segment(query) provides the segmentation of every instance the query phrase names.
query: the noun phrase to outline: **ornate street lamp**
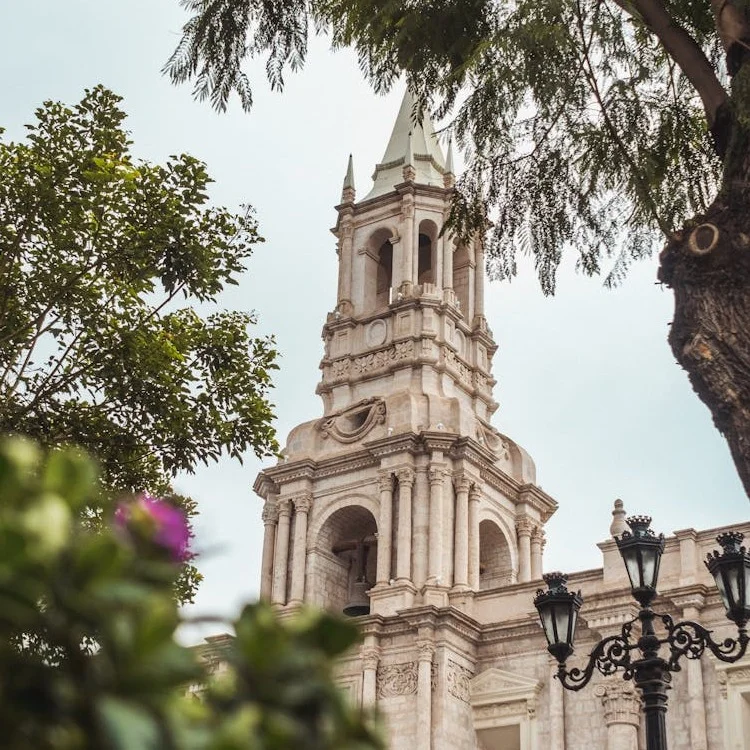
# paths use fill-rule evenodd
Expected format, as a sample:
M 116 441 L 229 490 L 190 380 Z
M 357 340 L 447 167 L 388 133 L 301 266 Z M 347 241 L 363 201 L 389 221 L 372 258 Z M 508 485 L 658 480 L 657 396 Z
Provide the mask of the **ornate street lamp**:
M 641 607 L 637 617 L 623 625 L 620 634 L 603 639 L 595 647 L 585 668 L 566 669 L 566 660 L 574 651 L 573 643 L 578 612 L 582 604 L 580 593 L 568 592 L 564 574 L 553 573 L 543 576 L 549 590 L 539 590 L 534 600 L 548 643 L 548 650 L 558 661 L 557 676 L 565 688 L 578 691 L 587 685 L 596 669 L 604 675 L 611 675 L 622 669 L 624 679 L 632 679 L 642 695 L 646 727 L 647 750 L 667 750 L 666 725 L 667 691 L 672 672 L 680 670 L 679 660 L 683 657 L 699 659 L 707 647 L 720 661 L 732 663 L 744 657 L 749 639 L 745 625 L 750 619 L 750 553 L 742 544 L 744 536 L 737 532 L 722 533 L 716 538 L 722 549 L 709 555 L 706 564 L 715 580 L 729 619 L 737 625 L 738 637 L 717 643 L 711 637 L 711 631 L 692 621 L 674 622 L 670 614 L 656 614 L 649 606 L 656 595 L 660 560 L 664 547 L 663 535 L 656 536 L 650 528 L 651 517 L 635 516 L 627 519 L 630 529 L 615 539 L 629 575 L 633 595 Z M 659 655 L 662 644 L 669 648 L 668 659 Z M 664 635 L 657 634 L 653 623 L 661 621 Z M 640 635 L 632 634 L 635 622 L 640 623 Z

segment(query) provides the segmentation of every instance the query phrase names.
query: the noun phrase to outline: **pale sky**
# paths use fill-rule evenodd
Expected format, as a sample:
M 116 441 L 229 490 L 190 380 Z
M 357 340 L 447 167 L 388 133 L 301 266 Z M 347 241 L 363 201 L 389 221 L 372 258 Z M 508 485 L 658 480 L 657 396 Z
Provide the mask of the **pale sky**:
M 258 333 L 275 333 L 282 356 L 274 393 L 280 442 L 296 423 L 322 416 L 322 404 L 314 394 L 322 353 L 321 326 L 336 301 L 335 241 L 331 233 L 349 152 L 353 153 L 359 198 L 368 193 L 372 170 L 384 151 L 403 91 L 400 87 L 384 98 L 374 95 L 362 78 L 352 53 L 330 53 L 324 41 L 314 42 L 304 73 L 290 76 L 283 94 L 270 92 L 260 64 L 250 69 L 255 83 L 255 109 L 248 116 L 234 102 L 228 114 L 217 115 L 207 103 L 193 102 L 189 87 L 174 88 L 159 71 L 177 42 L 184 17 L 176 0 L 0 0 L 0 124 L 13 139 L 21 138 L 35 108 L 46 98 L 75 104 L 85 89 L 101 83 L 123 96 L 136 156 L 158 162 L 181 151 L 205 160 L 214 179 L 212 200 L 235 209 L 244 202 L 254 205 L 266 243 L 259 246 L 239 287 L 228 289 L 220 306 L 258 312 Z M 573 571 L 600 565 L 597 543 L 607 538 L 613 500 L 621 496 L 628 511 L 652 514 L 654 528 L 665 533 L 688 527 L 703 529 L 746 520 L 750 510 L 725 444 L 672 356 L 666 341 L 673 302 L 672 293 L 656 284 L 656 257 L 635 267 L 624 284 L 614 292 L 565 268 L 555 298 L 543 298 L 528 261 L 512 283 L 490 283 L 486 296 L 488 320 L 500 348 L 495 358 L 496 399 L 501 403 L 493 424 L 528 450 L 536 462 L 539 483 L 561 506 L 548 525 L 545 570 Z M 263 464 L 250 456 L 243 466 L 228 459 L 178 479 L 177 488 L 200 501 L 197 547 L 204 552 L 200 566 L 206 577 L 192 612 L 233 615 L 242 602 L 257 597 L 262 534 L 261 501 L 251 492 L 254 479 Z

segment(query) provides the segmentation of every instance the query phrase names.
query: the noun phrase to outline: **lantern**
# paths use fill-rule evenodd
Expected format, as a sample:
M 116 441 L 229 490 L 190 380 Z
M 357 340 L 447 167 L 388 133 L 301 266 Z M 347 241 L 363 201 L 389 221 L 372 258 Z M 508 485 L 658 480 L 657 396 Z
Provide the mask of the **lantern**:
M 542 576 L 548 587 L 548 591 L 538 590 L 534 600 L 534 604 L 538 611 L 543 629 L 548 642 L 548 650 L 562 665 L 573 652 L 573 644 L 578 614 L 583 601 L 579 593 L 569 592 L 566 586 L 567 576 L 559 572 L 555 572 Z
M 647 608 L 657 594 L 657 586 L 660 561 L 664 548 L 664 538 L 662 534 L 657 537 L 650 528 L 651 516 L 633 516 L 625 519 L 631 531 L 624 531 L 620 537 L 615 539 L 629 576 L 633 595 L 642 607 Z

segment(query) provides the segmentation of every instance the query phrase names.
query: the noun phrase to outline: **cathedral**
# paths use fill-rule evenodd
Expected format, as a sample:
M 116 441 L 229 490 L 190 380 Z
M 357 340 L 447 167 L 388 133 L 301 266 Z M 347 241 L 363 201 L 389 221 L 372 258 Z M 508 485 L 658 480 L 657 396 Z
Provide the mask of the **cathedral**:
M 417 123 L 407 92 L 369 193 L 357 199 L 350 158 L 334 228 L 338 257 L 337 301 L 323 326 L 324 353 L 317 392 L 322 400 L 322 417 L 292 429 L 279 464 L 260 473 L 253 488 L 264 501 L 261 596 L 286 613 L 305 603 L 355 617 L 363 633 L 362 647 L 338 664 L 338 682 L 356 704 L 376 706 L 384 718 L 390 747 L 420 750 L 634 750 L 645 747 L 638 692 L 620 675 L 596 678 L 583 692 L 566 693 L 557 679 L 533 602 L 544 568 L 545 525 L 558 503 L 536 484 L 535 464 L 523 448 L 493 426 L 493 356 L 498 349 L 484 313 L 484 253 L 480 236 L 465 244 L 443 231 L 455 183 L 451 147 L 445 156 L 428 117 Z M 750 660 L 729 667 L 706 655 L 675 674 L 669 694 L 668 737 L 672 750 L 750 750 Z M 720 635 L 732 635 L 713 582 L 702 562 L 720 530 L 683 529 L 666 538 L 656 608 L 677 618 L 697 619 Z M 638 611 L 614 540 L 601 542 L 602 567 L 571 574 L 568 586 L 584 595 L 572 665 L 580 665 L 596 641 L 615 632 Z M 622 503 L 613 510 L 612 533 L 624 529 Z M 750 531 L 746 523 L 729 530 Z

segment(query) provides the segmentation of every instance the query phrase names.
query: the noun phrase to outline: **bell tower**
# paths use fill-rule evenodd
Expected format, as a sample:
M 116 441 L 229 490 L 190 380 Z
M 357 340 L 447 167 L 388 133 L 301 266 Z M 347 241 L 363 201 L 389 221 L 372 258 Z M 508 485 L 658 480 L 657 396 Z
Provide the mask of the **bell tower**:
M 428 116 L 418 118 L 411 95 L 406 92 L 382 160 L 375 168 L 372 188 L 363 199 L 357 200 L 350 156 L 333 234 L 337 237 L 338 271 L 337 300 L 323 327 L 324 353 L 317 392 L 323 402 L 322 418 L 299 425 L 290 434 L 280 463 L 258 475 L 254 490 L 265 499 L 263 515 L 265 526 L 261 595 L 284 609 L 305 602 L 360 617 L 393 617 L 431 607 L 481 619 L 481 609 L 476 600 L 482 591 L 542 577 L 543 527 L 557 504 L 536 485 L 534 464 L 528 454 L 489 423 L 498 405 L 493 396 L 492 360 L 497 348 L 484 315 L 484 253 L 481 236 L 462 243 L 443 230 L 454 188 L 452 148 L 445 157 Z

